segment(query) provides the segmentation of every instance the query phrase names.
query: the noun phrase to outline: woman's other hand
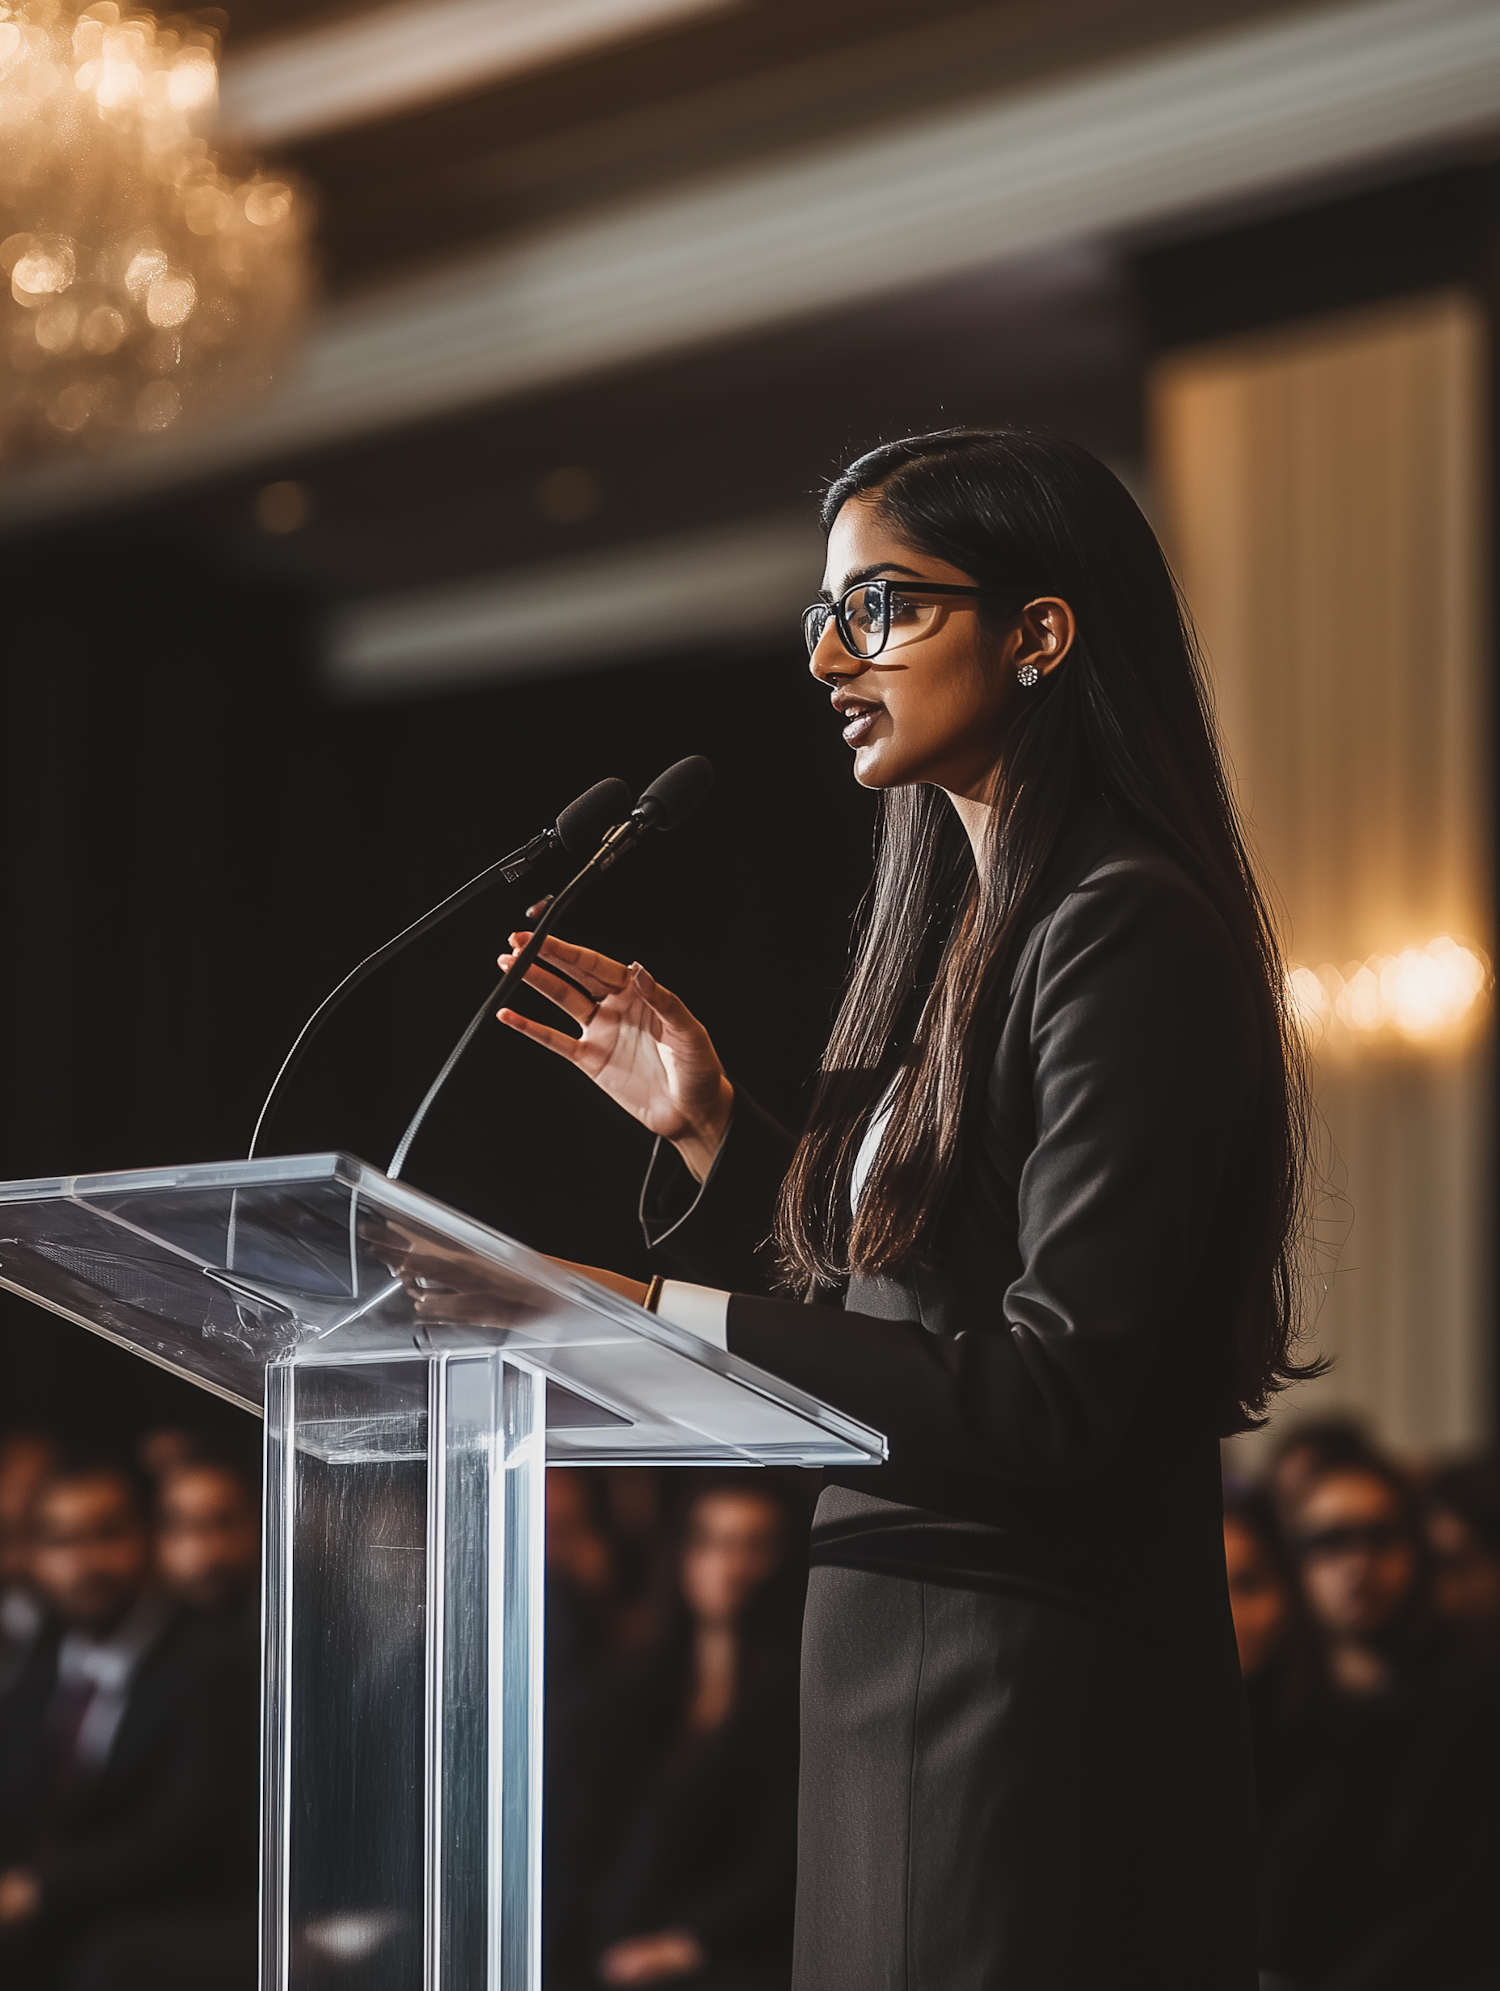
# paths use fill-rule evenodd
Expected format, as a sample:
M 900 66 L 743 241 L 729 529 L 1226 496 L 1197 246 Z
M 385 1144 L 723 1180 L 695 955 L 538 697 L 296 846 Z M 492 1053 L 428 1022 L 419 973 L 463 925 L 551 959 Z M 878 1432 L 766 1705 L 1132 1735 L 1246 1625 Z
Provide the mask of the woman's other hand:
M 647 1282 L 609 1270 L 549 1255 L 550 1262 L 569 1272 L 577 1274 L 639 1305 L 643 1304 L 649 1290 Z
M 706 1030 L 677 997 L 660 985 L 637 963 L 626 966 L 585 947 L 548 937 L 525 979 L 579 1025 L 578 1037 L 536 1022 L 508 1008 L 499 1011 L 499 1020 L 575 1065 L 643 1126 L 673 1143 L 696 1179 L 703 1182 L 712 1166 L 728 1126 L 734 1093 Z M 507 969 L 531 937 L 524 931 L 510 935 L 512 951 L 499 957 L 499 966 Z
M 675 1929 L 625 1939 L 614 1944 L 599 1957 L 597 1968 L 600 1979 L 607 1985 L 645 1985 L 663 1982 L 699 1971 L 707 1960 L 701 1944 L 690 1931 Z

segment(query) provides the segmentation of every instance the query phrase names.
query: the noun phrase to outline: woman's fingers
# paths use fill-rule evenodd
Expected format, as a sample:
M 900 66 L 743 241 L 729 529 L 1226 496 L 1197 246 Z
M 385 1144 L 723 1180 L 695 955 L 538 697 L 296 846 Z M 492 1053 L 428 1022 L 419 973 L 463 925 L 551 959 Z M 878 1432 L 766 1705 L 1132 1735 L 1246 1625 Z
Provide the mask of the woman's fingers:
M 698 1027 L 697 1020 L 681 999 L 658 983 L 640 963 L 633 963 L 629 972 L 641 997 L 663 1021 L 678 1028 Z
M 543 962 L 537 961 L 528 970 L 524 978 L 525 985 L 532 987 L 581 1025 L 586 1025 L 599 1006 L 596 1000 Z M 498 964 L 504 969 L 509 969 L 516 957 L 507 953 L 500 956 Z
M 596 999 L 624 988 L 629 974 L 624 965 L 591 949 L 549 936 L 543 942 L 538 958 L 556 965 L 585 986 Z M 533 936 L 525 930 L 510 934 L 511 949 L 516 953 L 521 952 Z
M 497 1012 L 498 1020 L 534 1042 L 554 1052 L 571 1063 L 578 1063 L 582 1040 L 534 1021 L 511 1009 L 505 1008 Z

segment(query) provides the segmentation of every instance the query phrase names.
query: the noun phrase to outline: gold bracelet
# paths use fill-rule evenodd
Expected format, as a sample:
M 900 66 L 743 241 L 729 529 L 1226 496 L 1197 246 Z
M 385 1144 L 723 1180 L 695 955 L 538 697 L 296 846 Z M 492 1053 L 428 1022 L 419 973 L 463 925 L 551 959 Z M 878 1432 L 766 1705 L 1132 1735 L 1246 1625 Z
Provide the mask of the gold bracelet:
M 665 1283 L 661 1275 L 654 1275 L 650 1281 L 641 1304 L 646 1311 L 656 1314 Z

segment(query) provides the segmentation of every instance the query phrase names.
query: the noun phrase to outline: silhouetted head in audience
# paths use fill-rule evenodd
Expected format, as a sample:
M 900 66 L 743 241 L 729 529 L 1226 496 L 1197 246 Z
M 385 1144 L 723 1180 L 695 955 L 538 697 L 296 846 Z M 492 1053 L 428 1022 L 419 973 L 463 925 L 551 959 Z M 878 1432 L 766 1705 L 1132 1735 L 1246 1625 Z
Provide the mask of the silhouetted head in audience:
M 546 1558 L 549 1577 L 561 1576 L 583 1595 L 602 1598 L 614 1586 L 615 1558 L 603 1506 L 603 1492 L 598 1474 L 579 1468 L 555 1467 L 546 1475 Z
M 580 1468 L 554 1467 L 546 1473 L 546 1646 L 547 1690 L 550 1696 L 579 1688 L 591 1680 L 607 1649 L 619 1635 L 620 1563 L 609 1522 L 603 1474 Z
M 1328 1654 L 1335 1685 L 1355 1695 L 1379 1692 L 1392 1683 L 1398 1663 L 1415 1649 L 1424 1630 L 1429 1586 L 1429 1565 L 1419 1509 L 1411 1487 L 1395 1468 L 1371 1456 L 1361 1461 L 1331 1466 L 1312 1481 L 1300 1503 L 1293 1540 L 1305 1597 Z
M 755 1488 L 723 1485 L 707 1490 L 694 1501 L 689 1512 L 682 1553 L 680 1577 L 683 1599 L 696 1624 L 708 1626 L 735 1625 L 780 1568 L 785 1554 L 786 1518 L 778 1502 Z
M 247 1476 L 226 1461 L 202 1458 L 171 1466 L 160 1483 L 157 1506 L 157 1563 L 167 1590 L 194 1609 L 222 1616 L 243 1608 L 254 1591 L 259 1570 L 260 1522 L 256 1493 Z
M 152 1546 L 148 1518 L 148 1491 L 130 1462 L 102 1456 L 79 1456 L 59 1462 L 38 1485 L 31 1508 L 31 1557 L 33 1581 L 48 1606 L 69 1628 L 100 1638 L 110 1633 L 141 1596 L 151 1573 Z
M 1275 1517 L 1284 1534 L 1294 1530 L 1300 1505 L 1313 1484 L 1333 1467 L 1361 1463 L 1372 1456 L 1372 1449 L 1362 1427 L 1352 1419 L 1332 1418 L 1299 1424 L 1276 1448 L 1267 1478 L 1267 1491 Z
M 30 1515 L 37 1487 L 58 1461 L 58 1447 L 47 1435 L 39 1431 L 19 1430 L 0 1436 L 0 1593 L 16 1585 L 31 1585 L 31 1552 Z
M 1492 1461 L 1440 1470 L 1428 1483 L 1428 1541 L 1433 1563 L 1433 1602 L 1437 1618 L 1467 1644 L 1492 1653 L 1500 1649 L 1500 1466 Z
M 144 1474 L 159 1487 L 170 1473 L 200 1456 L 201 1442 L 198 1434 L 185 1426 L 161 1425 L 146 1430 L 136 1441 L 135 1458 Z
M 787 1655 L 795 1655 L 805 1572 L 790 1553 L 790 1517 L 772 1484 L 748 1474 L 697 1484 L 681 1512 L 676 1563 L 675 1632 L 668 1634 L 696 1685 L 690 1692 L 689 1726 L 702 1732 L 715 1727 L 743 1697 L 784 1672 Z

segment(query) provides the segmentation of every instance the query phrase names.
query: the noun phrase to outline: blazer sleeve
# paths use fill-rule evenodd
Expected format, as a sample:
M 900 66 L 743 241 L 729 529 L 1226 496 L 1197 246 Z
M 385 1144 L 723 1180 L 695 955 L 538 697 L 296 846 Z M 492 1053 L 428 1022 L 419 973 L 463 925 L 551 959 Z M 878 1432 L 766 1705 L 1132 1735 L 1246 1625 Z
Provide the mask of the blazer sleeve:
M 986 1474 L 1025 1484 L 1058 1487 L 1092 1477 L 1110 1458 L 1178 1322 L 1207 1333 L 1223 1330 L 1224 1275 L 1204 1248 L 1254 1106 L 1259 1033 L 1246 978 L 1219 915 L 1182 875 L 1165 861 L 1109 864 L 1073 891 L 1050 918 L 1035 954 L 1028 1030 L 1036 1136 L 1017 1183 L 1019 1275 L 1001 1289 L 992 1270 L 1005 1256 L 945 1232 L 934 1261 L 906 1276 L 913 1318 L 881 1319 L 736 1294 L 728 1308 L 729 1349 L 885 1432 L 892 1465 Z M 1024 988 L 1018 988 L 1011 1023 L 1024 1022 Z M 1202 1315 L 1189 1318 L 1207 1287 Z
M 752 1293 L 769 1291 L 773 1268 L 767 1247 L 777 1199 L 796 1145 L 793 1136 L 741 1089 L 737 1087 L 731 1121 L 711 1172 L 700 1187 L 670 1143 L 657 1139 L 641 1196 L 640 1216 L 646 1242 L 655 1257 L 680 1276 L 698 1283 Z

